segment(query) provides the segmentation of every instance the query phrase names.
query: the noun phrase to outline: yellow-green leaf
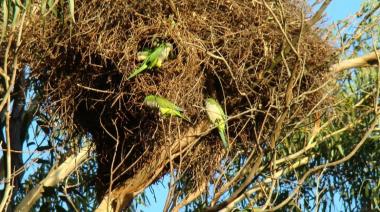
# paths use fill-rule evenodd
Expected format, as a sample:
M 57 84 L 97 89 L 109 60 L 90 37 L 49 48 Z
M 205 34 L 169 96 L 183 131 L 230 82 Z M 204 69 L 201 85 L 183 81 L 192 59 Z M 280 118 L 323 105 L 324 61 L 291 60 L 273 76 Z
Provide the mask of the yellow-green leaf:
M 346 156 L 344 154 L 344 149 L 343 151 L 342 145 L 338 144 L 340 145 L 337 145 L 337 147 L 339 151 L 342 156 Z
M 12 25 L 16 25 L 18 18 L 18 17 L 20 11 L 20 7 L 16 4 L 15 4 L 13 9 L 14 9 L 12 24 Z
M 56 1 L 58 2 L 58 0 L 52 0 L 48 0 L 49 11 L 51 10 L 53 12 L 54 16 L 57 16 L 58 15 L 56 7 Z
M 42 0 L 41 3 L 41 13 L 43 17 L 46 13 L 47 7 L 47 0 Z
M 75 23 L 74 10 L 75 6 L 74 5 L 74 0 L 69 0 L 69 9 L 70 15 L 74 23 Z
M 7 1 L 3 1 L 2 5 L 3 21 L 2 27 L 1 38 L 0 42 L 1 44 L 5 36 L 7 26 L 8 22 L 8 10 Z

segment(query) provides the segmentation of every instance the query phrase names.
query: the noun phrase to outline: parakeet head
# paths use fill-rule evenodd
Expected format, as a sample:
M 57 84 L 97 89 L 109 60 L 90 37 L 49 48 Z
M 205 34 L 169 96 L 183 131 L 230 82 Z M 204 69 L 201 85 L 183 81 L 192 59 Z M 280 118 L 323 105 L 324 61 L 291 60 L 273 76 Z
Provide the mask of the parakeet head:
M 207 98 L 205 101 L 205 103 L 206 105 L 211 104 L 219 104 L 215 99 L 211 98 Z
M 144 100 L 144 104 L 148 105 L 146 106 L 154 107 L 158 107 L 157 100 L 156 101 L 156 96 L 154 95 L 150 95 L 146 96 Z
M 168 59 L 169 55 L 173 48 L 173 45 L 170 43 L 164 43 L 160 45 L 161 52 L 160 52 L 158 57 L 157 60 L 156 65 L 157 67 L 161 67 L 163 62 L 164 62 L 164 60 Z
M 173 45 L 170 43 L 166 43 L 164 44 L 165 46 L 165 54 L 164 52 L 166 59 L 168 57 L 170 53 L 173 49 Z
M 207 98 L 205 101 L 206 111 L 208 116 L 212 123 L 217 123 L 218 120 L 223 120 L 223 112 L 219 104 L 215 99 L 211 98 Z
M 170 52 L 173 48 L 173 45 L 170 43 L 168 42 L 164 44 L 167 49 L 169 49 Z

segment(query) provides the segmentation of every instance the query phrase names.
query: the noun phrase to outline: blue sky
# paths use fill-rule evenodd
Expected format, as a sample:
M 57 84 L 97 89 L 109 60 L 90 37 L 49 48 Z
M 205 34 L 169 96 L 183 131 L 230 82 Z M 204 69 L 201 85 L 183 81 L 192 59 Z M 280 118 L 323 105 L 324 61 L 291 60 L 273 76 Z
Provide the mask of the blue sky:
M 328 24 L 353 14 L 360 9 L 360 4 L 364 1 L 360 0 L 333 0 L 332 2 L 326 10 L 327 14 Z M 144 207 L 139 208 L 140 211 L 149 212 L 153 212 L 162 211 L 164 207 L 165 202 L 167 193 L 167 189 L 163 185 L 168 185 L 168 179 L 164 179 L 162 185 L 161 183 L 155 184 L 152 188 L 155 192 L 156 201 L 155 202 L 153 196 L 150 191 L 146 193 L 150 201 L 150 206 Z
M 333 0 L 329 7 L 327 9 L 327 13 L 329 20 L 333 21 L 338 20 L 353 14 L 360 8 L 360 4 L 364 1 L 360 0 Z

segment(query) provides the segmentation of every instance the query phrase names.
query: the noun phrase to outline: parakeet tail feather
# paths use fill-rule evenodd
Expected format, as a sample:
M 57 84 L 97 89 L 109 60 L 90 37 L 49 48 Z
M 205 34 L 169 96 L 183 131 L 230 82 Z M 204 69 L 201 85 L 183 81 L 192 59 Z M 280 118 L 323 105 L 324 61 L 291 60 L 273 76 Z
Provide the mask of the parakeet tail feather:
M 129 80 L 137 75 L 143 71 L 148 67 L 146 64 L 141 65 L 138 69 L 134 69 L 136 70 L 127 78 Z
M 220 130 L 218 130 L 220 136 L 222 141 L 225 148 L 228 149 L 228 144 L 224 131 Z
M 189 122 L 190 123 L 192 123 L 189 117 L 188 117 L 184 115 L 182 115 L 182 118 Z

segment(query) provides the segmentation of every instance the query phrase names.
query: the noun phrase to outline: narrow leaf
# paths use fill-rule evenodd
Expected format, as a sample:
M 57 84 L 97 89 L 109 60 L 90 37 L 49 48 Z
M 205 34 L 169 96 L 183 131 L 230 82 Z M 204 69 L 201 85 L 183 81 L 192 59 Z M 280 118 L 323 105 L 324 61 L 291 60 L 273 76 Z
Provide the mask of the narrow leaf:
M 41 164 L 50 164 L 50 161 L 42 159 L 38 158 L 40 159 L 37 159 L 36 163 Z
M 8 10 L 7 1 L 3 1 L 2 6 L 3 19 L 2 30 L 0 43 L 2 43 L 3 40 L 5 36 L 7 26 L 8 22 Z
M 20 10 L 20 6 L 19 6 L 16 4 L 15 3 L 13 10 L 14 10 L 12 24 L 13 26 L 16 25 L 18 17 Z
M 344 154 L 344 149 L 343 151 L 342 145 L 338 144 L 340 145 L 337 145 L 337 147 L 339 151 L 342 156 L 346 156 Z
M 50 146 L 40 146 L 36 148 L 36 150 L 42 152 L 43 151 L 47 151 L 52 149 L 52 147 Z
M 33 145 L 37 145 L 36 144 L 35 142 L 28 142 L 27 145 L 29 147 Z
M 53 11 L 51 12 L 55 15 L 53 16 L 58 16 L 58 11 L 57 13 L 56 5 L 58 2 L 58 0 L 48 0 L 49 11 Z
M 42 0 L 41 3 L 41 12 L 42 16 L 44 16 L 46 12 L 47 8 L 47 0 Z
M 75 23 L 74 10 L 75 6 L 74 5 L 74 0 L 69 0 L 69 9 L 70 15 L 74 23 Z

